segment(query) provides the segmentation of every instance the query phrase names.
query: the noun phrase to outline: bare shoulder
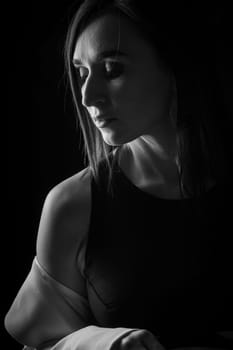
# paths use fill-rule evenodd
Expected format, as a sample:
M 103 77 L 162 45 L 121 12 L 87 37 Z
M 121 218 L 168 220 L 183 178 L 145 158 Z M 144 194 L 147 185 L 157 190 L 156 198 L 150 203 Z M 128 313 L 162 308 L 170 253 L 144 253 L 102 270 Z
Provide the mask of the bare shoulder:
M 37 239 L 37 257 L 41 265 L 55 278 L 69 287 L 80 292 L 80 284 L 79 279 L 76 263 L 77 254 L 81 242 L 87 233 L 89 225 L 91 206 L 91 173 L 89 168 L 86 168 L 55 186 L 48 194 L 45 200 L 41 216 Z M 78 287 L 75 283 L 79 283 Z

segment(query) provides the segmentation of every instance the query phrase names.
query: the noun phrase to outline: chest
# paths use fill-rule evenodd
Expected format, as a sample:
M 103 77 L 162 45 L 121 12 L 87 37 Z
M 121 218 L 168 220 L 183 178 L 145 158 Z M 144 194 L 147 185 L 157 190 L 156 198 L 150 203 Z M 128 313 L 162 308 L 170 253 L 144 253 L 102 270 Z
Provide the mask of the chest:
M 191 317 L 193 321 L 198 318 L 199 311 L 213 318 L 210 312 L 212 303 L 220 291 L 218 287 L 225 283 L 225 276 L 224 269 L 229 266 L 226 240 L 222 238 L 227 236 L 227 213 L 224 206 L 219 205 L 209 202 L 195 208 L 191 205 L 178 204 L 173 203 L 169 206 L 163 202 L 136 202 L 128 201 L 126 197 L 124 202 L 121 200 L 108 203 L 104 209 L 104 215 L 99 214 L 89 238 L 86 270 L 90 303 L 98 321 L 105 326 L 117 326 L 124 322 L 125 326 L 145 327 L 165 324 L 168 329 L 168 321 L 173 324 L 177 318 L 177 314 L 182 315 L 181 319 L 186 320 Z M 222 307 L 221 301 L 217 307 L 215 301 L 215 312 Z

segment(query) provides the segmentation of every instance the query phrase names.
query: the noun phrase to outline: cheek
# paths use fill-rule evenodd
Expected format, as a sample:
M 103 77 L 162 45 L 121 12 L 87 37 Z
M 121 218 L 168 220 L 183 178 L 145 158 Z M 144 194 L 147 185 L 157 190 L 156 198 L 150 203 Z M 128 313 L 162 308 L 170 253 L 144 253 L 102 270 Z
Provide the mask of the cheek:
M 111 84 L 110 92 L 112 103 L 114 109 L 117 113 L 121 113 L 126 112 L 132 108 L 136 101 L 138 97 L 137 94 L 137 90 L 130 80 L 126 79 L 121 79 L 117 81 L 116 81 Z
M 158 86 L 155 86 L 154 81 L 153 83 L 146 81 L 143 79 L 133 79 L 133 80 L 122 82 L 118 84 L 112 92 L 113 100 L 114 105 L 115 103 L 115 109 L 123 113 L 128 115 L 127 119 L 135 118 L 139 114 L 144 113 L 148 114 L 152 109 L 153 111 L 156 107 L 158 108 L 161 101 L 160 90 Z
M 140 81 L 137 79 L 129 77 L 126 77 L 112 83 L 111 88 L 111 93 L 113 104 L 114 104 L 116 109 L 122 111 L 126 110 L 130 110 L 134 108 L 135 104 L 143 105 L 145 103 L 142 103 L 143 99 L 142 92 L 144 91 L 142 90 Z
M 162 118 L 166 115 L 169 109 L 170 101 L 170 92 L 169 83 L 167 77 L 160 73 L 158 74 L 144 75 L 138 82 L 139 87 L 137 92 L 136 90 L 137 98 L 137 104 L 139 104 L 138 108 L 142 105 L 144 109 L 145 113 L 153 117 L 153 116 L 157 119 Z
M 135 74 L 112 82 L 110 88 L 110 93 L 114 110 L 121 115 L 124 115 L 128 119 L 134 119 L 143 114 L 145 117 L 145 113 L 150 118 L 157 116 L 156 119 L 162 114 L 167 113 L 168 101 L 168 80 L 161 74 L 152 75 L 148 72 L 143 72 L 140 74 Z

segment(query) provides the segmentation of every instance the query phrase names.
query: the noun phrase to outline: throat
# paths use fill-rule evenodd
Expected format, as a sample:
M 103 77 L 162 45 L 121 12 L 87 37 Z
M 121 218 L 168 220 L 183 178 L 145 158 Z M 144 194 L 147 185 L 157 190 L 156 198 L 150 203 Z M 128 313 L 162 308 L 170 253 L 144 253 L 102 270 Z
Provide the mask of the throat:
M 162 198 L 167 199 L 180 199 L 184 196 L 181 194 L 179 180 L 179 174 L 178 167 L 175 161 L 171 161 L 166 159 L 160 159 L 152 158 L 146 152 L 142 155 L 136 154 L 129 149 L 123 149 L 120 156 L 119 161 L 119 165 L 122 171 L 131 183 L 137 187 L 141 190 L 152 195 Z

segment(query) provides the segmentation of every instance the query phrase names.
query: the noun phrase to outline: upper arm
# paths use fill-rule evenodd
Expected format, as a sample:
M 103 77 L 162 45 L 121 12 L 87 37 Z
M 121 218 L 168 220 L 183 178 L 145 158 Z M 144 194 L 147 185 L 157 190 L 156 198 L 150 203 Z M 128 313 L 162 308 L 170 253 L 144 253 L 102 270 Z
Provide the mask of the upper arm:
M 90 208 L 90 185 L 88 171 L 85 170 L 68 179 L 51 190 L 46 199 L 43 208 L 39 228 L 37 242 L 37 259 L 39 264 L 34 260 L 30 271 L 5 318 L 5 329 L 20 343 L 37 348 L 46 342 L 56 341 L 75 331 L 93 323 L 93 316 L 86 297 L 86 284 L 76 264 L 78 253 L 81 241 L 86 238 L 88 227 Z
M 59 184 L 50 191 L 46 198 L 43 208 L 37 238 L 37 257 L 39 262 L 50 275 L 67 286 L 73 289 L 81 295 L 85 295 L 85 284 L 80 272 L 77 268 L 77 257 L 80 245 L 85 238 L 87 234 L 89 223 L 91 202 L 90 187 L 90 175 L 87 168 L 81 172 Z

